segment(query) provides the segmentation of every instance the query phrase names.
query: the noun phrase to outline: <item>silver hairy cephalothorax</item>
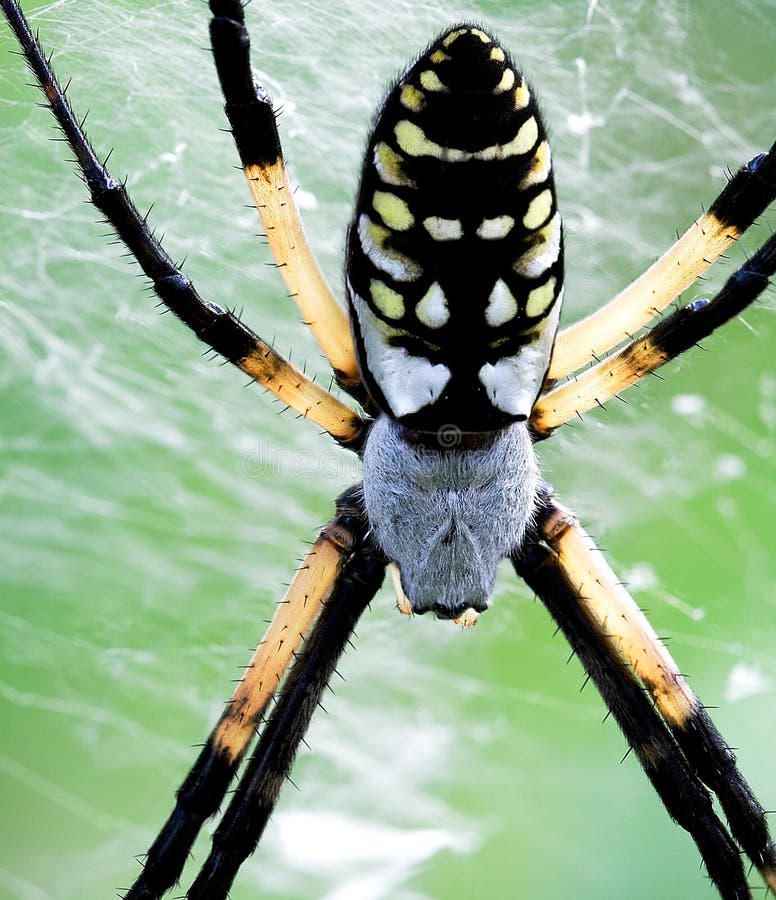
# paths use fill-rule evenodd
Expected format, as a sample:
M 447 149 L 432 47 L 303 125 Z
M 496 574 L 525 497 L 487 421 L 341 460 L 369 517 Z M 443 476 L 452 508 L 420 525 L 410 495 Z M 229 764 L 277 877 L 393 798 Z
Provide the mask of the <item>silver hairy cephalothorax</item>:
M 384 414 L 376 419 L 367 439 L 363 457 L 365 505 L 373 533 L 384 553 L 399 566 L 402 586 L 414 613 L 433 610 L 440 618 L 457 618 L 470 607 L 479 613 L 490 605 L 498 562 L 519 546 L 531 517 L 539 479 L 538 466 L 526 423 L 518 422 L 503 429 L 474 437 L 462 435 L 457 447 L 444 446 L 460 434 L 454 430 L 421 436 Z

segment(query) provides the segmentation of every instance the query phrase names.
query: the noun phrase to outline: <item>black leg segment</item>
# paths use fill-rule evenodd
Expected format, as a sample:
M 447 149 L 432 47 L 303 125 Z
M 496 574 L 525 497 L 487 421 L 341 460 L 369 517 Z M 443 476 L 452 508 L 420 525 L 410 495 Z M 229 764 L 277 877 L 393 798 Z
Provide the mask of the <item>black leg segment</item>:
M 287 682 L 230 804 L 213 838 L 213 849 L 187 894 L 188 900 L 219 900 L 226 897 L 241 864 L 255 850 L 291 769 L 298 748 L 322 695 L 361 615 L 381 585 L 387 560 L 368 543 L 363 543 L 353 554 L 288 676 Z
M 351 572 L 353 556 L 364 552 L 368 525 L 363 513 L 361 486 L 357 485 L 338 497 L 336 515 L 322 531 L 293 580 L 250 664 L 193 766 L 177 793 L 173 811 L 146 855 L 143 870 L 123 900 L 157 900 L 179 881 L 193 844 L 204 822 L 217 812 L 255 734 L 277 687 L 316 618 L 334 595 L 338 596 L 355 577 Z
M 49 62 L 16 3 L 11 0 L 2 0 L 0 5 L 12 28 L 53 114 L 76 158 L 93 203 L 103 214 L 152 283 L 154 290 L 164 305 L 195 333 L 197 337 L 297 411 L 320 425 L 342 444 L 357 446 L 364 425 L 361 417 L 297 370 L 270 346 L 247 327 L 228 309 L 200 297 L 190 280 L 172 261 L 132 202 L 123 184 L 112 177 L 91 146 L 50 66 Z
M 773 234 L 726 282 L 720 291 L 711 299 L 698 299 L 666 316 L 642 337 L 629 343 L 619 351 L 568 381 L 540 396 L 532 412 L 531 424 L 538 439 L 547 438 L 554 429 L 587 410 L 604 403 L 692 347 L 746 309 L 766 290 L 776 269 L 776 234 Z
M 515 570 L 538 595 L 563 633 L 604 700 L 672 818 L 687 830 L 697 845 L 710 877 L 724 900 L 746 900 L 751 896 L 737 846 L 713 810 L 711 797 L 690 765 L 634 674 L 597 624 L 587 616 L 575 585 L 570 583 L 553 550 L 535 537 L 529 539 L 513 559 Z

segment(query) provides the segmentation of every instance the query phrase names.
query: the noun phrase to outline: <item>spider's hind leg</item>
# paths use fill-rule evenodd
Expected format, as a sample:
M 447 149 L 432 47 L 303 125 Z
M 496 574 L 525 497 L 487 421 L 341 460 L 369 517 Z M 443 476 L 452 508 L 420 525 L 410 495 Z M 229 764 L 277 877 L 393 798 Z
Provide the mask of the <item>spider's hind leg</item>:
M 341 444 L 357 447 L 365 423 L 356 412 L 319 386 L 292 365 L 246 326 L 229 310 L 200 296 L 191 282 L 173 262 L 154 235 L 147 221 L 134 206 L 123 184 L 112 177 L 90 144 L 37 40 L 33 34 L 17 3 L 12 0 L 0 0 L 0 7 L 12 28 L 27 61 L 65 138 L 72 149 L 93 202 L 113 228 L 152 283 L 154 290 L 163 303 L 205 343 L 305 417 L 317 423 Z
M 291 295 L 297 304 L 303 320 L 310 328 L 329 362 L 341 387 L 361 401 L 366 399 L 361 382 L 347 314 L 335 297 L 320 270 L 306 239 L 285 166 L 272 102 L 263 86 L 255 82 L 250 63 L 250 39 L 244 23 L 242 0 L 209 0 L 213 16 L 210 26 L 212 50 L 225 101 L 225 109 L 245 174 L 271 250 Z
M 752 224 L 776 198 L 776 142 L 767 153 L 762 153 L 740 167 L 710 206 L 658 260 L 615 297 L 592 314 L 564 329 L 558 334 L 548 375 L 550 384 L 571 374 L 624 342 L 646 325 L 704 273 Z
M 620 350 L 566 382 L 541 395 L 532 410 L 531 425 L 537 437 L 546 437 L 555 429 L 575 416 L 604 403 L 701 341 L 734 317 L 742 313 L 767 288 L 776 269 L 776 233 L 727 280 L 723 287 L 711 300 L 697 299 L 667 316 L 641 337 L 628 343 Z M 776 145 L 773 152 L 776 160 Z

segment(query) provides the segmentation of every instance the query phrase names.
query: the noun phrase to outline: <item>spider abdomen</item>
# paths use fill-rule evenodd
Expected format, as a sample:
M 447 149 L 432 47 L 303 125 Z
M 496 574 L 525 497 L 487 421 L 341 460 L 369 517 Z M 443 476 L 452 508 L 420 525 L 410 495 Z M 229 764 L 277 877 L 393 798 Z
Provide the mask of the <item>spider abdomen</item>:
M 556 203 L 549 146 L 533 95 L 502 47 L 478 27 L 466 25 L 451 29 L 434 42 L 396 83 L 383 104 L 369 141 L 354 220 L 349 233 L 347 278 L 357 348 L 365 384 L 383 411 L 416 429 L 431 432 L 448 423 L 465 431 L 484 432 L 527 417 L 544 380 L 557 322 L 563 274 L 561 225 Z

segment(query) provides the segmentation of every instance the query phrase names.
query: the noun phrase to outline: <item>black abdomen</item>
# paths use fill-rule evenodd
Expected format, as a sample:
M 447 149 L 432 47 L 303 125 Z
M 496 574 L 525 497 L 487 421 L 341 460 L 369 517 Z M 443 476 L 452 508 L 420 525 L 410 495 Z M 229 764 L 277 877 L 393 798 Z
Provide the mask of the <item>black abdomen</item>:
M 356 341 L 365 383 L 383 410 L 420 430 L 433 430 L 446 423 L 470 431 L 490 430 L 527 416 L 544 379 L 557 320 L 558 299 L 562 288 L 562 240 L 546 134 L 530 90 L 501 46 L 479 28 L 467 25 L 452 28 L 431 45 L 390 91 L 381 109 L 369 141 L 354 218 L 349 235 L 347 272 Z

